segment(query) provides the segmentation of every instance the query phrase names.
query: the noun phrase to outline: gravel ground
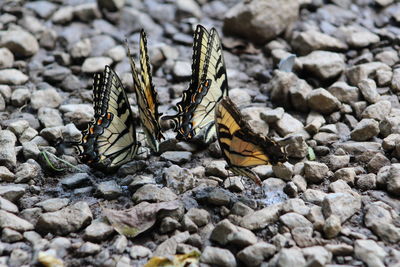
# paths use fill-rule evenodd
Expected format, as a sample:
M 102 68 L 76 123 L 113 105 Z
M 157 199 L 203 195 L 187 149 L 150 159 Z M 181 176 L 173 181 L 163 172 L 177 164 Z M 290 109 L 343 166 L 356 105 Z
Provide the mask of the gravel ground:
M 400 88 L 399 42 L 400 4 L 393 0 L 281 0 L 274 1 L 200 0 L 163 1 L 159 0 L 98 0 L 4 1 L 0 3 L 0 266 L 38 266 L 47 259 L 53 260 L 54 266 L 143 266 L 151 257 L 200 252 L 200 266 L 400 266 L 400 106 L 398 96 Z M 93 116 L 91 84 L 93 73 L 102 71 L 106 63 L 114 68 L 130 91 L 129 95 L 136 118 L 138 117 L 124 40 L 128 39 L 137 58 L 140 28 L 146 29 L 155 83 L 159 96 L 161 112 L 173 114 L 173 108 L 188 85 L 191 73 L 192 33 L 198 23 L 208 28 L 214 27 L 221 33 L 229 82 L 230 96 L 256 131 L 279 138 L 293 136 L 282 141 L 291 159 L 280 167 L 259 166 L 252 169 L 262 178 L 264 192 L 245 178 L 229 177 L 217 143 L 208 146 L 176 141 L 171 130 L 165 132 L 166 140 L 160 144 L 160 155 L 146 156 L 122 166 L 115 174 L 106 174 L 80 165 L 71 149 L 62 149 L 60 141 L 76 140 Z M 128 238 L 111 226 L 116 211 L 129 208 L 137 212 L 141 235 Z M 291 54 L 297 55 L 292 73 L 277 70 L 277 63 Z M 54 158 L 53 154 L 78 167 L 70 168 Z

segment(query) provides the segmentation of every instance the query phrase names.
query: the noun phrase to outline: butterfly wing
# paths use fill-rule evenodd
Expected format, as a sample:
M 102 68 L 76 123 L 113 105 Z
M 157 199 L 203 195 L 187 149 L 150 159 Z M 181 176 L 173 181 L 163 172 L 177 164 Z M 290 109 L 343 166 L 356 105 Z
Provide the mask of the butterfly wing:
M 102 74 L 95 74 L 94 83 L 94 108 L 95 112 L 94 121 L 89 125 L 88 129 L 82 132 L 83 137 L 80 146 L 80 157 L 82 161 L 90 165 L 109 168 L 117 167 L 133 159 L 137 153 L 139 145 L 136 139 L 136 134 L 133 115 L 123 86 L 117 74 L 107 65 Z
M 268 165 L 286 161 L 286 155 L 282 148 L 273 140 L 265 136 L 254 133 L 246 121 L 244 121 L 239 111 L 233 102 L 226 96 L 217 106 L 215 111 L 216 125 L 216 130 L 218 139 L 222 153 L 229 166 L 235 173 L 247 176 L 257 183 L 260 183 L 258 176 L 247 167 L 250 167 L 260 165 Z
M 214 116 L 213 111 L 217 102 L 224 96 L 228 94 L 228 88 L 226 70 L 222 52 L 221 42 L 217 32 L 213 27 L 209 34 L 203 26 L 198 25 L 194 34 L 192 76 L 191 82 L 189 88 L 183 92 L 182 100 L 177 104 L 178 112 L 175 116 L 164 116 L 164 119 L 173 119 L 175 123 L 175 129 L 177 132 L 177 139 L 189 140 L 198 134 L 202 133 L 206 142 L 209 142 L 215 133 L 214 120 Z
M 204 87 L 199 86 L 199 90 L 196 91 L 193 98 L 195 101 L 191 103 L 191 108 L 193 111 L 193 115 L 190 122 L 195 136 L 201 132 L 203 135 L 206 142 L 209 142 L 215 134 L 214 111 L 216 105 L 224 96 L 228 95 L 228 87 L 226 69 L 224 59 L 222 53 L 222 46 L 217 31 L 213 28 L 210 33 L 210 38 L 206 63 L 204 66 L 203 76 L 202 81 L 209 84 L 208 90 L 204 90 Z
M 141 74 L 139 76 L 133 59 L 128 48 L 128 52 L 130 60 L 131 68 L 136 96 L 139 108 L 139 113 L 140 119 L 146 138 L 148 144 L 153 151 L 158 151 L 158 141 L 164 138 L 161 132 L 161 128 L 159 124 L 159 119 L 157 93 L 152 82 L 151 70 L 149 60 L 147 48 L 147 40 L 144 30 L 141 31 L 140 46 L 140 54 Z

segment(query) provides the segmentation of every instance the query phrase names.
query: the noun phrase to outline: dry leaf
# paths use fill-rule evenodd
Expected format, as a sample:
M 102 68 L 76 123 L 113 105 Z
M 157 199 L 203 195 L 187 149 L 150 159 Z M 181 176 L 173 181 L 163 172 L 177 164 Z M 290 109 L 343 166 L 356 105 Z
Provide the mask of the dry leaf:
M 155 203 L 142 202 L 132 208 L 125 210 L 115 210 L 103 208 L 103 213 L 114 228 L 117 232 L 130 238 L 134 238 L 134 237 L 152 227 L 156 221 L 157 217 L 157 213 L 161 210 L 170 210 L 170 211 L 178 209 L 180 206 L 180 201 L 176 200 L 167 202 Z
M 200 253 L 194 250 L 186 254 L 176 255 L 170 258 L 166 257 L 153 257 L 148 261 L 144 267 L 192 267 L 199 266 L 199 263 Z
M 40 251 L 38 254 L 38 260 L 43 266 L 48 267 L 63 267 L 64 265 L 63 261 L 60 259 L 46 252 Z

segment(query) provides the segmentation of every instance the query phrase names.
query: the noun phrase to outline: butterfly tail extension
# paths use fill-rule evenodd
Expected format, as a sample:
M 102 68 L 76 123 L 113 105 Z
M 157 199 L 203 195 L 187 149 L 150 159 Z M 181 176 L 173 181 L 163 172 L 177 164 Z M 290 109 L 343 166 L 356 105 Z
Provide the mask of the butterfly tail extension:
M 262 185 L 261 180 L 257 174 L 250 169 L 249 168 L 245 168 L 232 166 L 228 168 L 235 174 L 239 176 L 242 176 L 247 177 L 257 184 L 259 186 L 261 186 Z

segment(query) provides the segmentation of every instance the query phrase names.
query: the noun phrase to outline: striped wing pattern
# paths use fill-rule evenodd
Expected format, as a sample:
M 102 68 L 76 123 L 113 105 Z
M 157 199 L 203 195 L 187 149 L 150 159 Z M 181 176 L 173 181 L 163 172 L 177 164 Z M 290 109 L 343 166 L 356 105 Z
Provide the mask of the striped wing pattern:
M 90 165 L 109 168 L 117 167 L 133 159 L 137 153 L 139 146 L 140 146 L 136 139 L 136 134 L 133 115 L 123 86 L 117 74 L 107 65 L 102 74 L 95 74 L 94 83 L 94 108 L 95 112 L 94 121 L 89 125 L 88 129 L 82 132 L 83 136 L 79 147 L 81 160 Z
M 230 168 L 234 173 L 248 177 L 258 184 L 262 183 L 258 176 L 247 167 L 261 165 L 274 165 L 287 161 L 286 154 L 280 145 L 268 137 L 254 133 L 246 121 L 243 120 L 239 111 L 233 102 L 226 96 L 217 106 L 215 111 L 216 125 L 216 130 L 222 153 Z
M 177 104 L 178 114 L 171 116 L 164 116 L 163 119 L 172 119 L 175 123 L 175 131 L 177 131 L 177 139 L 189 140 L 202 133 L 206 142 L 209 142 L 215 134 L 214 117 L 214 112 L 215 106 L 224 96 L 228 94 L 228 88 L 226 70 L 222 52 L 222 46 L 217 32 L 213 27 L 209 33 L 203 26 L 199 25 L 196 29 L 194 36 L 193 51 L 192 76 L 189 88 L 183 92 L 182 100 Z
M 147 48 L 147 40 L 144 30 L 141 31 L 140 46 L 140 57 L 141 71 L 139 75 L 129 49 L 128 50 L 135 92 L 139 109 L 140 120 L 143 127 L 143 130 L 146 136 L 147 142 L 153 151 L 158 151 L 158 142 L 165 137 L 163 137 L 159 123 L 159 119 L 157 93 L 152 82 L 151 70 Z

